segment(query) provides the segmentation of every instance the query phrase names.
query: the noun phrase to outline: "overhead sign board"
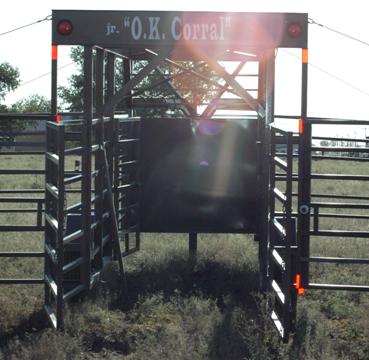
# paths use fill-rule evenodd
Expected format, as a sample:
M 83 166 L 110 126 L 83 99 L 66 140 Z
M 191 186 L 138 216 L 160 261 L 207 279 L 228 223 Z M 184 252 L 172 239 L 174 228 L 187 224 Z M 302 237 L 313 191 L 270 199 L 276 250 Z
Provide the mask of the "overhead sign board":
M 240 51 L 252 48 L 259 49 L 282 47 L 291 47 L 302 48 L 307 47 L 307 36 L 308 18 L 307 14 L 293 13 L 232 13 L 210 12 L 174 12 L 152 11 L 115 11 L 53 10 L 53 44 L 66 45 L 98 45 L 113 48 L 172 48 L 179 46 L 200 48 L 215 47 L 225 50 L 236 50 Z

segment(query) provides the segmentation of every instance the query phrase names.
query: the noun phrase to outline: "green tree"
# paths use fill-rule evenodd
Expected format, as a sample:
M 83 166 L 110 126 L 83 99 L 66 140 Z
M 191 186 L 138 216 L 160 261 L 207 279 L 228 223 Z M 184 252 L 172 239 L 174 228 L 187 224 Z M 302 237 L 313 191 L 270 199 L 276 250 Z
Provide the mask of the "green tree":
M 83 107 L 83 95 L 82 91 L 83 87 L 83 48 L 79 46 L 77 47 L 73 47 L 71 50 L 70 56 L 77 68 L 77 73 L 72 75 L 68 80 L 69 86 L 60 86 L 58 89 L 58 94 L 62 101 L 62 106 L 65 110 L 75 112 L 82 111 Z
M 33 94 L 26 98 L 17 101 L 17 102 L 6 108 L 6 113 L 19 113 L 23 114 L 36 113 L 41 113 L 50 112 L 50 101 L 45 97 L 37 94 Z M 12 119 L 1 119 L 0 124 L 0 131 L 5 131 L 9 132 L 16 131 L 21 131 L 27 128 L 35 126 L 36 124 L 35 122 L 30 120 Z
M 28 97 L 19 100 L 10 107 L 10 112 L 25 113 L 36 113 L 40 112 L 42 113 L 46 112 L 50 112 L 51 108 L 50 104 L 50 100 L 48 99 L 44 96 L 37 94 L 33 94 Z
M 0 112 L 7 112 L 8 110 L 7 105 L 1 103 L 5 98 L 5 97 L 10 91 L 14 91 L 20 84 L 19 73 L 18 69 L 12 66 L 8 62 L 0 63 Z

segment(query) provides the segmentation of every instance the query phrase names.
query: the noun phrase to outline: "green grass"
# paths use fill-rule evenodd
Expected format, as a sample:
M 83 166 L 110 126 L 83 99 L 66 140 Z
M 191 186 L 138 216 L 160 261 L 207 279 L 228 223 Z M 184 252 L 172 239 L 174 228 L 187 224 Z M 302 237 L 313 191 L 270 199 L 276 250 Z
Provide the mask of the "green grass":
M 42 311 L 43 286 L 1 286 L 0 291 L 0 359 L 138 359 L 329 359 L 365 360 L 369 358 L 369 295 L 364 293 L 311 291 L 299 298 L 297 332 L 288 345 L 282 345 L 267 316 L 265 300 L 258 292 L 258 270 L 257 245 L 249 235 L 199 235 L 198 262 L 189 261 L 187 250 L 188 244 L 186 235 L 170 234 L 143 234 L 142 239 L 142 251 L 128 257 L 125 262 L 130 299 L 122 298 L 119 292 L 119 279 L 117 266 L 114 262 L 105 270 L 104 281 L 85 299 L 70 303 L 66 312 L 66 327 L 64 332 L 56 332 L 49 329 Z M 313 280 L 322 282 L 368 284 L 368 267 L 338 265 L 313 265 L 312 273 Z M 331 256 L 368 256 L 368 242 L 364 239 L 317 239 L 312 239 L 312 254 Z M 42 261 L 35 259 L 19 260 L 11 259 L 0 259 L 0 277 L 42 277 Z M 0 251 L 42 250 L 42 234 L 13 234 L 1 233 L 0 238 Z M 313 191 L 369 194 L 368 183 L 359 188 L 319 182 Z M 366 174 L 369 170 L 361 165 L 350 167 L 347 163 L 330 165 L 319 160 L 316 171 L 331 173 L 341 171 Z M 42 180 L 32 177 L 7 179 L 0 177 L 0 188 L 43 186 Z M 41 158 L 21 159 L 15 164 L 12 156 L 1 157 L 1 167 L 23 167 L 34 162 L 43 164 Z M 368 222 L 352 221 L 333 223 L 328 220 L 321 224 L 328 228 L 335 228 L 339 225 L 346 229 L 368 228 Z M 34 223 L 35 215 L 8 215 L 2 217 L 1 222 Z

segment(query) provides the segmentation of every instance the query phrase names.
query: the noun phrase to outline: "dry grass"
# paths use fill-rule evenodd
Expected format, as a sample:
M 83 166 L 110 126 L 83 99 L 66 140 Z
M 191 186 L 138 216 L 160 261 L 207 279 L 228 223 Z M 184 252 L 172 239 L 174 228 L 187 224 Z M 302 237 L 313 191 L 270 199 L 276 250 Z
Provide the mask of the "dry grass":
M 118 277 L 114 264 L 106 270 L 105 281 L 90 298 L 82 303 L 71 304 L 67 312 L 67 327 L 64 333 L 48 331 L 42 314 L 43 286 L 2 286 L 0 294 L 0 359 L 78 359 L 147 359 L 350 359 L 365 360 L 369 358 L 369 319 L 367 311 L 369 304 L 368 294 L 343 292 L 308 291 L 306 296 L 299 299 L 297 333 L 288 345 L 281 345 L 264 312 L 264 300 L 257 295 L 258 282 L 257 245 L 249 235 L 200 235 L 198 263 L 194 266 L 187 258 L 187 239 L 185 235 L 165 234 L 144 234 L 142 241 L 142 251 L 129 257 L 126 261 L 130 298 L 130 303 L 123 301 L 116 290 Z M 364 239 L 312 239 L 312 254 L 324 256 L 368 256 L 368 241 Z M 343 265 L 314 265 L 311 270 L 315 281 L 368 284 L 368 268 Z M 14 234 L 0 233 L 0 251 L 40 251 L 42 247 L 42 234 L 30 233 Z M 38 277 L 42 275 L 42 261 L 37 259 L 23 261 L 0 258 L 0 272 L 2 277 Z M 347 183 L 339 185 L 321 181 L 314 185 L 314 191 L 353 194 L 369 194 L 369 183 L 356 188 Z M 0 188 L 43 188 L 42 177 L 36 176 L 7 178 L 0 178 Z M 320 160 L 313 171 L 330 173 L 341 171 L 366 174 L 369 170 L 363 165 L 351 167 L 347 163 L 329 165 Z M 43 168 L 43 160 L 39 157 L 14 161 L 14 157 L 2 156 L 1 167 L 23 167 L 34 164 Z M 347 230 L 368 227 L 368 222 L 351 221 L 334 223 L 328 219 L 321 223 L 327 228 L 339 226 Z M 35 214 L 3 215 L 0 222 L 34 223 Z

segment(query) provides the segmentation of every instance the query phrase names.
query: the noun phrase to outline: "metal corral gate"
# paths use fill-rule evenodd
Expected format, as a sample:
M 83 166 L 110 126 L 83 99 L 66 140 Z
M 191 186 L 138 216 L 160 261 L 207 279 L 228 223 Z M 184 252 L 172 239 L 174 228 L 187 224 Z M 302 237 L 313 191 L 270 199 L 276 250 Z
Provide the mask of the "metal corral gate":
M 308 14 L 274 13 L 139 12 L 133 11 L 53 11 L 52 33 L 52 112 L 44 118 L 52 121 L 47 123 L 45 209 L 38 210 L 37 230 L 45 230 L 45 253 L 36 255 L 45 256 L 45 277 L 24 283 L 45 283 L 45 309 L 55 327 L 63 327 L 63 303 L 83 291 L 89 290 L 97 280 L 106 262 L 117 259 L 124 279 L 122 256 L 140 249 L 140 232 L 181 232 L 190 234 L 190 253 L 196 253 L 196 233 L 253 233 L 259 244 L 260 290 L 271 292 L 270 315 L 284 342 L 294 328 L 297 298 L 306 289 L 339 289 L 369 291 L 369 286 L 318 284 L 309 281 L 309 266 L 310 262 L 360 264 L 369 264 L 369 259 L 341 258 L 310 256 L 310 240 L 312 236 L 369 237 L 368 231 L 352 231 L 321 230 L 320 221 L 322 217 L 368 219 L 368 214 L 321 213 L 321 209 L 331 208 L 368 210 L 368 205 L 362 203 L 368 196 L 350 196 L 354 203 L 314 201 L 314 198 L 333 199 L 349 198 L 339 194 L 316 194 L 311 191 L 312 180 L 319 179 L 367 181 L 367 176 L 311 173 L 311 161 L 319 158 L 347 161 L 368 161 L 368 157 L 333 156 L 337 148 L 316 146 L 310 128 L 316 124 L 369 124 L 346 120 L 307 118 L 307 75 L 308 61 L 307 38 Z M 59 114 L 57 100 L 57 57 L 59 45 L 80 45 L 84 47 L 83 113 L 78 114 Z M 301 113 L 292 117 L 276 115 L 274 111 L 275 51 L 279 48 L 301 48 Z M 198 104 L 191 104 L 176 86 L 179 76 L 192 76 L 214 87 L 211 99 L 199 110 Z M 272 123 L 282 118 L 299 121 L 299 131 L 291 132 L 280 129 Z M 146 91 L 156 89 L 165 83 L 174 97 L 144 97 Z M 165 116 L 138 116 L 144 107 L 151 109 L 166 108 Z M 116 86 L 115 70 L 119 60 L 123 75 L 119 91 Z M 219 61 L 231 61 L 237 64 L 231 74 Z M 367 148 L 349 147 L 339 151 L 369 153 Z M 139 84 L 154 74 L 157 80 L 146 86 Z M 250 62 L 258 69 L 252 73 L 242 72 Z M 16 254 L 2 253 L 1 256 L 33 256 L 28 253 Z M 18 280 L 4 279 L 0 283 L 23 283 Z M 212 77 L 203 74 L 205 65 L 213 73 Z M 242 80 L 255 78 L 252 87 Z M 125 242 L 125 250 L 121 251 L 119 244 L 122 238 Z M 1 225 L 1 231 L 9 231 L 9 225 Z M 127 115 L 117 115 L 118 108 Z M 129 240 L 134 234 L 134 246 Z M 175 107 L 176 117 L 170 116 Z

